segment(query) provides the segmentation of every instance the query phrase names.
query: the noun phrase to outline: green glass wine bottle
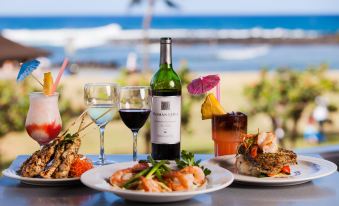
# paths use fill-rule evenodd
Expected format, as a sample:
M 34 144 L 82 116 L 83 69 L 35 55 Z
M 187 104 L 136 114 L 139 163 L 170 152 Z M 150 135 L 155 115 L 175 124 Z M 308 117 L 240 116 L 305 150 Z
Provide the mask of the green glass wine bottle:
M 172 64 L 172 39 L 167 37 L 160 39 L 160 66 L 158 71 L 154 75 L 150 84 L 152 97 L 151 126 L 152 157 L 157 160 L 161 159 L 172 160 L 176 159 L 180 157 L 181 124 L 181 81 L 179 77 L 173 69 Z

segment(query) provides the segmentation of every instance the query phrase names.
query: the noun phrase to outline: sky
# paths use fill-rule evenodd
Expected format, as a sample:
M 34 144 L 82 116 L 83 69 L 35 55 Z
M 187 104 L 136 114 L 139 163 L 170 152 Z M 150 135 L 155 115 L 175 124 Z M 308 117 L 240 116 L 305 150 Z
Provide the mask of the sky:
M 261 15 L 284 14 L 339 14 L 339 0 L 172 0 L 180 6 L 180 10 L 167 9 L 162 0 L 156 0 L 155 15 Z M 141 15 L 146 7 L 145 3 L 130 9 L 128 7 L 130 0 L 0 0 L 0 16 L 48 16 L 83 15 L 89 16 L 108 15 Z

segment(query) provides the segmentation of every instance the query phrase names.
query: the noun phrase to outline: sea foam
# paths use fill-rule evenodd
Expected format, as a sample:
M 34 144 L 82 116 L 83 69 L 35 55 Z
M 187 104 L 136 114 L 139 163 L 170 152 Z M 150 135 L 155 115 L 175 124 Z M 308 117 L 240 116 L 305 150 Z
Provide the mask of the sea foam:
M 137 41 L 143 39 L 144 35 L 143 31 L 139 29 L 135 29 L 123 30 L 119 24 L 110 24 L 105 26 L 90 28 L 81 28 L 73 29 L 67 28 L 55 29 L 36 29 L 32 30 L 24 29 L 5 29 L 2 31 L 2 35 L 14 41 L 29 45 L 38 46 L 57 46 L 61 47 L 70 46 L 75 49 L 88 48 L 103 45 L 111 41 L 128 41 L 132 40 Z M 250 29 L 149 29 L 147 36 L 152 39 L 157 39 L 161 37 L 170 35 L 172 38 L 193 40 L 206 39 L 240 39 L 259 38 L 270 39 L 274 38 L 285 39 L 308 39 L 317 38 L 320 34 L 317 32 L 312 30 L 292 29 L 275 28 L 275 29 L 252 28 Z

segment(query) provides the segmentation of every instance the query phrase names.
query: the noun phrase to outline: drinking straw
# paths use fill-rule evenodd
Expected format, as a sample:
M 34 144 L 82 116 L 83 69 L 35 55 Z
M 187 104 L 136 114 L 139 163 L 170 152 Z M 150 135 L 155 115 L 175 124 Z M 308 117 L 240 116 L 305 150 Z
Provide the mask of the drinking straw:
M 220 104 L 220 81 L 219 81 L 216 87 L 216 93 L 217 99 L 219 102 Z M 219 76 L 219 75 L 218 74 L 218 76 Z
M 60 81 L 62 75 L 68 63 L 68 59 L 66 58 L 65 58 L 62 65 L 60 69 L 57 77 L 53 85 L 51 93 L 52 95 L 56 90 L 56 89 Z

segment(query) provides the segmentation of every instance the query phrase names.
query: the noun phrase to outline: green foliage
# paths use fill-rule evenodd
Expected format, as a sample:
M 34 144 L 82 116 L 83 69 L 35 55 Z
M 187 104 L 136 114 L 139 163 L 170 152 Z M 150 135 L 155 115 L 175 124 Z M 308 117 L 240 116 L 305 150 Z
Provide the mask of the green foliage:
M 0 137 L 11 131 L 20 131 L 24 130 L 25 126 L 25 121 L 29 106 L 29 93 L 33 91 L 41 91 L 41 88 L 37 88 L 33 86 L 32 82 L 26 80 L 21 83 L 17 83 L 13 80 L 0 80 Z M 65 122 L 76 115 L 79 112 L 71 108 L 70 101 L 64 99 L 61 94 L 59 101 L 59 106 L 60 112 L 62 116 L 62 120 Z
M 331 92 L 338 91 L 337 83 L 326 76 L 328 68 L 325 64 L 318 67 L 312 67 L 302 71 L 298 71 L 287 68 L 281 68 L 279 69 L 271 75 L 265 70 L 261 71 L 261 77 L 258 83 L 246 86 L 244 93 L 248 100 L 250 107 L 251 105 L 250 114 L 265 113 L 271 118 L 274 130 L 278 125 L 287 129 L 291 132 L 290 136 L 294 142 L 297 134 L 297 124 L 304 110 L 308 105 L 313 103 L 316 97 L 322 95 L 327 92 Z M 292 129 L 287 128 L 286 124 L 290 119 L 293 123 Z M 335 107 L 331 107 L 332 111 L 336 109 Z
M 191 109 L 194 103 L 200 101 L 204 97 L 202 96 L 193 96 L 189 94 L 187 90 L 187 86 L 192 80 L 193 79 L 190 71 L 186 64 L 185 64 L 178 70 L 178 74 L 181 80 L 182 86 L 182 106 L 181 123 L 183 127 L 186 131 L 190 133 L 192 132 L 191 128 L 189 128 L 189 124 L 191 117 L 192 113 Z
M 182 150 L 181 153 L 181 161 L 180 159 L 176 159 L 175 161 L 177 165 L 178 168 L 181 169 L 188 166 L 196 166 L 201 167 L 201 168 L 206 176 L 210 174 L 211 174 L 211 172 L 208 168 L 204 168 L 204 166 L 200 166 L 200 164 L 201 160 L 199 160 L 195 161 L 195 158 L 193 153 Z
M 29 102 L 28 97 L 24 98 L 34 89 L 30 87 L 28 82 L 24 81 L 21 85 L 17 85 L 16 81 L 8 80 L 1 80 L 0 83 L 0 123 L 1 121 L 0 128 L 0 137 L 11 131 L 20 131 L 24 129 L 26 113 L 28 112 Z

